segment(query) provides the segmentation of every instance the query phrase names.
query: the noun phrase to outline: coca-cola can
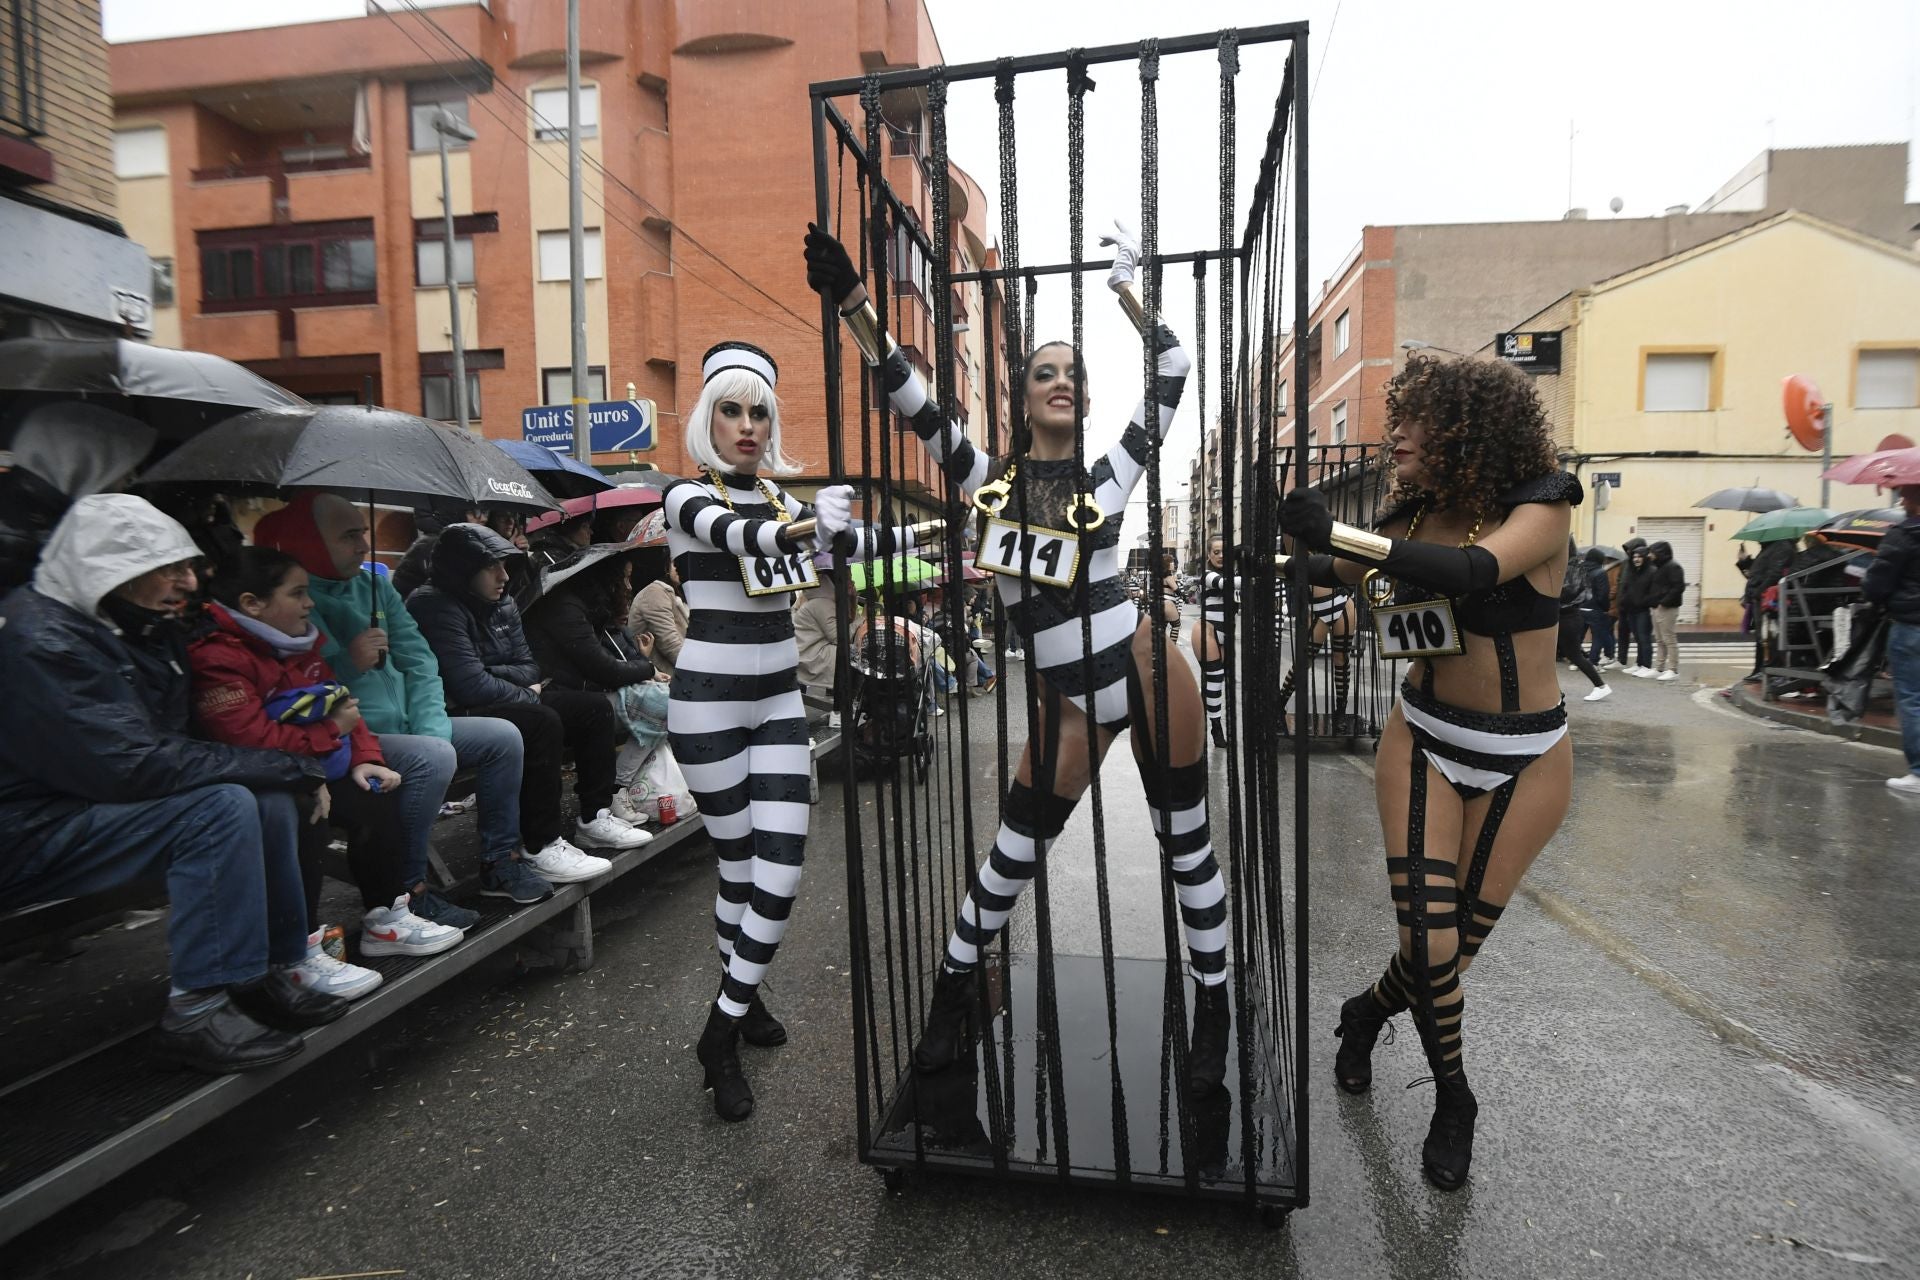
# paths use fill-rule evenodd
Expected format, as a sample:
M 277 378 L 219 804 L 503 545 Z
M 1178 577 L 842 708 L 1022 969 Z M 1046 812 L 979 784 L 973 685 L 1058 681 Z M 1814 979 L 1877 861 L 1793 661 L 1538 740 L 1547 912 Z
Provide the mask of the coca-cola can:
M 661 825 L 671 825 L 677 822 L 677 806 L 673 794 L 662 794 L 658 801 L 658 814 Z

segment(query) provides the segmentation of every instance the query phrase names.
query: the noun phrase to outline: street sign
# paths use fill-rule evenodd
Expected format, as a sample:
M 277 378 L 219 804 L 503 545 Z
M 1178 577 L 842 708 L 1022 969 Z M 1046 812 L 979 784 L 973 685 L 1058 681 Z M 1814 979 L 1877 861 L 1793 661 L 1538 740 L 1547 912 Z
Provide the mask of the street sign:
M 655 447 L 656 405 L 650 399 L 589 403 L 590 451 L 594 453 L 648 451 Z M 525 408 L 522 414 L 523 439 L 568 455 L 574 451 L 573 408 L 570 404 Z
M 1622 479 L 1622 473 L 1614 472 L 1595 472 L 1591 474 L 1591 482 L 1596 485 L 1604 482 L 1616 490 L 1621 487 Z
M 1561 332 L 1505 332 L 1496 334 L 1493 351 L 1502 360 L 1520 367 L 1530 373 L 1559 373 L 1561 366 Z

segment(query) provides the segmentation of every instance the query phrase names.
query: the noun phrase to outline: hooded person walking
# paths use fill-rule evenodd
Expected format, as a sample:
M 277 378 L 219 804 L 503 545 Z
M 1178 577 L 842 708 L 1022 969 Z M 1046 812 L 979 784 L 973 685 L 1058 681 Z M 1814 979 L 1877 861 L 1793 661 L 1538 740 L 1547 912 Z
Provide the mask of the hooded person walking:
M 1654 542 L 1649 550 L 1654 569 L 1651 591 L 1651 613 L 1655 647 L 1654 664 L 1657 679 L 1666 682 L 1678 680 L 1677 614 L 1683 604 L 1687 585 L 1684 568 L 1675 559 L 1669 542 Z

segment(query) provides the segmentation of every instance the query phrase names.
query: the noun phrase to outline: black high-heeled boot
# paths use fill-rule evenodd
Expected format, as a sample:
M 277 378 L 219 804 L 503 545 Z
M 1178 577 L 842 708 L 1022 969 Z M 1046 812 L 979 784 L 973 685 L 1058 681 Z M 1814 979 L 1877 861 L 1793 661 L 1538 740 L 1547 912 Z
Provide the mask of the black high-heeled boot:
M 739 1021 L 740 1036 L 747 1044 L 762 1048 L 777 1047 L 787 1043 L 788 1037 L 785 1027 L 765 1006 L 760 993 L 756 990 L 747 1012 Z
M 1197 1101 L 1205 1098 L 1223 1086 L 1231 1017 L 1227 984 L 1211 985 L 1197 984 L 1193 1029 L 1187 1065 L 1187 1084 L 1189 1097 Z
M 1395 1010 L 1384 1008 L 1369 990 L 1345 1001 L 1341 1007 L 1339 1022 L 1333 1033 L 1340 1043 L 1333 1063 L 1337 1084 L 1346 1093 L 1357 1096 L 1368 1091 L 1372 1077 L 1370 1055 L 1380 1033 L 1388 1025 Z
M 1436 1101 L 1434 1113 L 1422 1153 L 1423 1173 L 1435 1187 L 1444 1191 L 1458 1190 L 1467 1180 L 1472 1154 L 1472 1144 L 1478 1109 L 1476 1099 L 1464 1075 L 1436 1079 Z
M 924 1031 L 913 1052 L 914 1065 L 920 1073 L 936 1073 L 955 1063 L 971 1046 L 975 1000 L 973 986 L 977 979 L 971 971 L 951 972 L 943 967 L 936 979 Z
M 1211 735 L 1213 746 L 1217 748 L 1227 748 L 1230 744 L 1225 732 L 1223 718 L 1210 718 Z
M 744 1120 L 751 1115 L 755 1104 L 751 1089 L 742 1072 L 738 1055 L 739 1021 L 723 1012 L 717 1004 L 711 1007 L 708 1021 L 696 1048 L 697 1057 L 704 1069 L 703 1087 L 712 1090 L 715 1113 L 722 1119 L 731 1122 Z

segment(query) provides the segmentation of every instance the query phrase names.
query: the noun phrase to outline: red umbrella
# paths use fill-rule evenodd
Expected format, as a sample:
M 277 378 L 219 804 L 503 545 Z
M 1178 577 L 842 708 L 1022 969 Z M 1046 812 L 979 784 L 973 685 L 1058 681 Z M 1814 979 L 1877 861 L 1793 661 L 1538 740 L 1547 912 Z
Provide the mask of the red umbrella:
M 582 497 L 568 499 L 561 503 L 561 511 L 536 516 L 528 521 L 527 531 L 531 533 L 554 524 L 600 511 L 632 506 L 658 506 L 663 500 L 661 491 L 649 485 L 622 485 L 613 489 Z
M 1821 477 L 1849 484 L 1871 484 L 1881 487 L 1920 483 L 1920 451 L 1907 436 L 1892 434 L 1883 439 L 1874 451 L 1853 455 L 1823 472 Z

